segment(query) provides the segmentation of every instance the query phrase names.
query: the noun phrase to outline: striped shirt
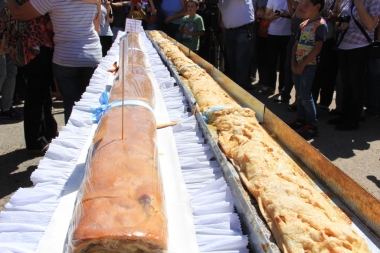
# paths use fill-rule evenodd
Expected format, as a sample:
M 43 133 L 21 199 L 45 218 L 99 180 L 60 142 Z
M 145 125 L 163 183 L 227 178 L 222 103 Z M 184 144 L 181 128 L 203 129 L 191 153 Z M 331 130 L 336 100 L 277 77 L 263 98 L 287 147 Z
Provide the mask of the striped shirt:
M 93 24 L 93 20 L 97 11 L 97 8 L 96 4 L 87 3 L 83 1 L 77 0 L 30 0 L 33 7 L 42 15 L 49 13 L 52 22 L 55 35 L 54 36 L 54 49 L 53 62 L 58 65 L 69 67 L 96 67 L 99 63 L 102 57 L 101 47 L 99 37 Z
M 357 48 L 366 46 L 370 44 L 367 40 L 354 21 L 352 17 L 349 22 L 349 26 L 341 44 L 339 46 L 340 49 Z M 376 0 L 364 0 L 364 6 L 367 11 L 372 17 L 380 15 L 380 1 Z M 360 23 L 372 40 L 374 39 L 375 28 L 368 30 L 363 23 L 361 18 L 355 5 L 352 12 L 356 20 Z M 351 16 L 351 4 L 352 0 L 344 0 L 341 6 L 341 13 Z

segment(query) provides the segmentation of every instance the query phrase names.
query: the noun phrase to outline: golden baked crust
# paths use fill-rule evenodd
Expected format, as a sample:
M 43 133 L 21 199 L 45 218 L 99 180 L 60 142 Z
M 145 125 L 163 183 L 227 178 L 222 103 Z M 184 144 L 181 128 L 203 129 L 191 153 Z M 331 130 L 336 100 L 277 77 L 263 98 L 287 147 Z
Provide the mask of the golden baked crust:
M 284 252 L 301 253 L 305 252 L 312 253 L 344 253 L 348 252 L 363 253 L 370 252 L 366 243 L 353 229 L 349 218 L 337 207 L 330 203 L 326 195 L 315 188 L 308 177 L 302 170 L 283 150 L 258 123 L 252 110 L 242 108 L 227 94 L 220 87 L 204 70 L 196 66 L 190 66 L 194 63 L 189 59 L 172 43 L 165 40 L 159 32 L 153 30 L 150 35 L 154 41 L 159 41 L 159 46 L 166 56 L 171 60 L 186 82 L 193 94 L 200 108 L 201 112 L 205 113 L 211 107 L 222 106 L 231 108 L 207 114 L 217 128 L 219 145 L 223 151 L 234 163 L 239 170 L 242 180 L 259 204 L 260 209 L 268 224 L 280 248 Z
M 190 59 L 176 46 L 171 41 L 165 41 L 165 39 L 158 31 L 150 31 L 149 34 L 154 41 L 158 41 L 158 44 L 162 51 L 174 65 L 179 72 L 179 74 L 187 80 L 186 83 L 192 92 L 198 104 L 199 108 L 202 113 L 213 107 L 220 106 L 241 108 L 215 81 L 205 70 L 199 67 Z
M 267 222 L 282 252 L 350 252 L 361 253 L 370 252 L 366 243 L 356 232 L 352 227 L 348 217 L 341 211 L 330 203 L 324 194 L 313 186 L 307 176 L 301 169 L 266 132 L 250 113 L 238 113 L 231 114 L 220 112 L 220 116 L 216 120 L 214 124 L 219 132 L 219 144 L 225 153 L 237 166 L 244 183 L 250 192 L 258 200 L 260 210 Z
M 148 109 L 138 106 L 126 106 L 124 110 L 124 129 L 124 139 L 121 141 L 121 108 L 112 108 L 102 119 L 99 129 L 94 137 L 94 147 L 88 172 L 85 178 L 85 182 L 82 186 L 83 196 L 76 210 L 75 224 L 77 225 L 72 238 L 74 252 L 96 252 L 101 249 L 116 252 L 161 252 L 167 248 L 167 228 L 160 175 L 157 166 L 157 156 L 155 142 L 156 126 L 154 116 Z

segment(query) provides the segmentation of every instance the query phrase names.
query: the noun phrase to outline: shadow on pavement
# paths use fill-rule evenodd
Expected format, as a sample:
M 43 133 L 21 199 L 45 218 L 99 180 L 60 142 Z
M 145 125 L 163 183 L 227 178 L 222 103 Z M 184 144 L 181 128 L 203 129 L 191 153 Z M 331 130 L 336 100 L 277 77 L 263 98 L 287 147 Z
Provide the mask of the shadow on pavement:
M 0 162 L 1 166 L 0 173 L 0 199 L 14 192 L 21 187 L 29 187 L 34 186 L 30 179 L 31 174 L 38 166 L 30 166 L 25 170 L 27 171 L 17 172 L 19 165 L 24 162 L 35 158 L 36 157 L 31 155 L 24 149 L 18 149 L 6 154 L 0 156 Z
M 319 136 L 310 141 L 310 144 L 317 149 L 330 160 L 333 161 L 339 158 L 349 158 L 355 156 L 354 150 L 366 150 L 370 149 L 370 142 L 380 140 L 380 118 L 366 118 L 365 122 L 360 122 L 360 129 L 355 131 L 336 131 L 333 126 L 326 124 L 327 120 L 337 117 L 333 115 L 328 114 L 328 111 L 320 110 L 318 112 L 318 126 Z M 288 111 L 288 104 L 272 102 L 274 98 L 278 97 L 278 94 L 270 96 L 261 94 L 260 92 L 260 88 L 253 86 L 254 90 L 250 93 L 264 104 L 271 111 L 279 117 L 285 123 L 296 117 L 296 112 Z
M 380 180 L 376 178 L 378 177 L 371 175 L 369 175 L 368 177 L 367 175 L 367 179 L 371 181 L 379 188 L 380 188 Z
M 17 124 L 23 121 L 24 120 L 18 120 L 6 118 L 3 118 L 4 121 L 3 125 L 6 125 Z

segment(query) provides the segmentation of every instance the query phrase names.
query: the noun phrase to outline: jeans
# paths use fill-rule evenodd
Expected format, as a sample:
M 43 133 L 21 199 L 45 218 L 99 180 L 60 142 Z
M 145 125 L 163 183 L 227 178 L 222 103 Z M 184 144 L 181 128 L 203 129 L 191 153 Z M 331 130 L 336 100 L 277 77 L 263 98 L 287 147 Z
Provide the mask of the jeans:
M 280 61 L 279 70 L 280 74 L 279 75 L 279 92 L 284 85 L 285 77 L 285 64 L 287 52 L 287 47 L 290 36 L 274 35 L 268 35 L 267 44 L 268 53 L 267 56 L 267 62 L 268 74 L 267 81 L 266 85 L 271 88 L 275 90 L 276 86 L 277 74 L 277 68 L 278 58 Z
M 229 68 L 229 77 L 240 86 L 243 88 L 247 88 L 250 83 L 249 79 L 250 71 L 250 65 L 251 59 L 253 52 L 253 48 L 255 40 L 254 33 L 254 25 L 249 26 L 240 28 L 234 30 L 226 29 L 226 38 L 225 47 L 227 55 Z
M 99 36 L 101 45 L 102 47 L 102 57 L 106 56 L 108 52 L 112 45 L 112 41 L 113 37 L 111 36 Z
M 12 105 L 12 101 L 16 83 L 17 68 L 13 62 L 9 54 L 8 53 L 4 55 L 0 55 L 0 90 L 2 95 L 0 107 L 2 111 L 5 111 L 10 109 Z
M 305 121 L 312 126 L 316 126 L 317 121 L 316 118 L 316 110 L 311 90 L 313 81 L 317 67 L 316 65 L 307 65 L 301 75 L 297 75 L 293 73 L 293 80 L 295 85 L 297 96 L 297 118 Z
M 35 149 L 40 150 L 47 144 L 47 142 L 56 137 L 57 131 L 57 124 L 53 115 L 52 114 L 52 101 L 50 91 L 50 85 L 53 79 L 52 66 L 53 49 L 41 46 L 40 49 L 40 53 L 31 61 L 26 65 L 21 68 L 27 81 L 27 90 L 24 107 L 24 131 L 26 144 L 26 148 L 31 150 Z
M 267 54 L 267 38 L 258 36 L 257 39 L 257 67 L 259 76 L 259 80 L 260 84 L 266 84 L 267 74 L 267 64 L 266 60 Z
M 334 50 L 333 48 L 335 44 L 334 37 L 325 41 L 323 45 L 322 49 L 320 53 L 320 61 L 319 61 L 314 80 L 312 90 L 313 96 L 315 103 L 318 99 L 320 94 L 320 105 L 327 106 L 327 107 L 331 104 L 333 97 L 334 90 L 338 71 L 338 51 Z
M 370 112 L 375 113 L 379 113 L 380 111 L 380 59 L 371 59 L 370 61 L 369 59 L 368 70 L 367 92 L 367 95 L 366 104 L 369 111 Z
M 368 47 L 363 47 L 349 50 L 339 50 L 339 68 L 341 76 L 342 85 L 343 89 L 342 112 L 342 116 L 348 124 L 357 125 L 359 121 L 360 116 L 363 109 L 365 89 L 365 77 L 368 64 L 368 57 L 367 55 Z
M 53 72 L 63 99 L 65 123 L 67 123 L 72 111 L 75 102 L 79 101 L 86 88 L 89 84 L 91 78 L 96 68 L 97 67 L 69 67 L 58 65 L 53 62 Z
M 291 63 L 292 51 L 294 44 L 296 40 L 295 38 L 295 34 L 290 36 L 287 46 L 285 66 L 284 81 L 284 85 L 281 90 L 281 98 L 284 99 L 290 99 L 291 97 L 290 93 L 291 93 L 294 84 L 292 76 L 293 76 L 293 73 L 291 69 Z

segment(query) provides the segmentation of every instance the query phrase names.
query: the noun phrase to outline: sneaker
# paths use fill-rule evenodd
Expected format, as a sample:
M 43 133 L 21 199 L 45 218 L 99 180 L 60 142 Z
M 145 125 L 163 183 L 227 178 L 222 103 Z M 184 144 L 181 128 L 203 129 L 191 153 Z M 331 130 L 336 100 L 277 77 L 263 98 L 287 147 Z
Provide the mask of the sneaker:
M 5 111 L 1 111 L 1 116 L 5 118 L 8 118 L 18 120 L 23 120 L 24 118 L 24 116 L 18 112 L 12 107 L 10 109 Z
M 310 124 L 306 124 L 297 131 L 298 134 L 306 140 L 308 140 L 313 139 L 313 138 L 318 136 L 319 135 L 317 126 L 311 126 Z
M 293 118 L 289 124 L 288 122 L 288 126 L 289 126 L 293 129 L 295 130 L 300 128 L 306 125 L 306 124 L 305 120 L 300 119 L 296 118 L 294 118 L 294 120 Z
M 276 91 L 272 88 L 271 87 L 267 87 L 267 89 L 262 91 L 263 96 L 264 95 L 268 95 L 269 96 L 274 94 L 275 92 Z
M 289 103 L 290 98 L 289 100 L 289 98 L 285 98 L 281 96 L 278 97 L 273 100 L 274 102 L 283 103 Z

